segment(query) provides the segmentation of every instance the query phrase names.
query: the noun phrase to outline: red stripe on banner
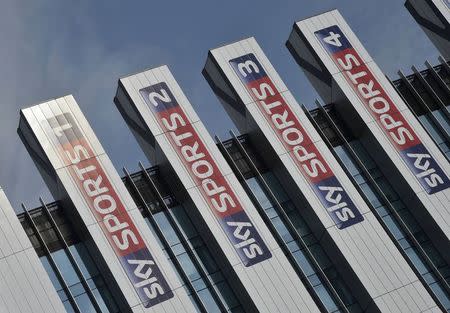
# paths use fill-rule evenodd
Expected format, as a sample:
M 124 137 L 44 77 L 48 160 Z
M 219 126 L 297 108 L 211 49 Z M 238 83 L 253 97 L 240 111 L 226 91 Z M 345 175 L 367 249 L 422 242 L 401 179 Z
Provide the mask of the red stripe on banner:
M 243 211 L 242 205 L 221 172 L 211 154 L 179 105 L 169 110 L 155 114 L 162 129 L 167 132 L 166 136 L 182 161 L 188 173 L 200 190 L 209 207 L 218 218 L 222 219 L 227 216 Z
M 98 160 L 95 156 L 88 142 L 84 139 L 74 140 L 61 146 L 60 152 L 72 178 L 75 182 L 81 192 L 83 197 L 102 229 L 110 244 L 113 248 L 116 255 L 121 257 L 133 253 L 146 247 L 144 242 L 115 190 Z
M 369 111 L 397 149 L 401 151 L 420 144 L 421 142 L 416 134 L 397 107 L 374 76 L 372 72 L 360 57 L 353 47 L 331 55 L 334 61 L 339 68 L 343 73 L 348 82 Z
M 256 103 L 258 108 L 274 131 L 282 144 L 288 151 L 292 151 L 293 159 L 297 166 L 303 174 L 310 182 L 315 183 L 334 176 L 333 172 L 293 112 L 269 77 L 266 76 L 260 79 L 247 83 L 246 86 Z

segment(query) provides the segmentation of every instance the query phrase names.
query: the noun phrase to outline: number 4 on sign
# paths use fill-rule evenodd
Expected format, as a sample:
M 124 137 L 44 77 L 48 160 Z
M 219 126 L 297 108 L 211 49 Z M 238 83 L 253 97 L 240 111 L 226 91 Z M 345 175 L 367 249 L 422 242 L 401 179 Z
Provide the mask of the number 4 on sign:
M 330 32 L 328 37 L 323 38 L 323 39 L 326 43 L 337 47 L 341 47 L 342 45 L 342 44 L 339 39 L 342 36 L 339 34 L 337 34 L 333 32 Z

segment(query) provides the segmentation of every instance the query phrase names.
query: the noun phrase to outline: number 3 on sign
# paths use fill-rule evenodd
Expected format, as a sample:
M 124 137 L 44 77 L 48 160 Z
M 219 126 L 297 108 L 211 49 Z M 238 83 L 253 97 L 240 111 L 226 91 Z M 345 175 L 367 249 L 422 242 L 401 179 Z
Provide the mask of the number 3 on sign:
M 342 45 L 342 44 L 339 39 L 342 36 L 339 34 L 337 34 L 331 31 L 329 34 L 329 36 L 322 39 L 326 42 L 326 43 L 337 47 L 341 47 Z

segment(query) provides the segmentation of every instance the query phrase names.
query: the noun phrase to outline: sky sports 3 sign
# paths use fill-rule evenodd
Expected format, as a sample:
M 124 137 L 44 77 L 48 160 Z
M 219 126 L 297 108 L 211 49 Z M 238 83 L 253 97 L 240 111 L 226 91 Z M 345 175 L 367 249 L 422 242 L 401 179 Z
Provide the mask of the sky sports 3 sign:
M 316 36 L 332 58 L 334 62 L 344 74 L 348 82 L 382 129 L 401 156 L 411 171 L 415 176 L 428 194 L 432 194 L 447 189 L 450 185 L 449 179 L 420 140 L 415 132 L 409 124 L 369 69 L 338 26 L 336 25 L 315 32 Z
M 291 151 L 294 162 L 307 180 L 322 204 L 339 229 L 342 229 L 363 221 L 363 217 L 354 204 L 315 145 L 310 138 L 291 109 L 277 89 L 254 54 L 250 53 L 229 61 L 232 67 L 256 102 L 258 108 L 274 131 L 280 141 L 287 150 Z
M 98 222 L 111 247 L 116 255 L 144 306 L 147 308 L 174 297 L 170 288 L 129 214 L 108 178 L 102 166 L 96 157 L 90 145 L 77 125 L 72 113 L 63 113 L 47 120 L 60 145 L 58 151 L 66 166 L 73 180 L 76 184 L 88 206 Z
M 245 267 L 251 266 L 267 259 L 271 258 L 271 253 L 264 242 L 236 196 L 233 190 L 224 177 L 196 130 L 191 124 L 185 113 L 166 84 L 163 82 L 141 89 L 140 92 L 146 103 L 153 112 L 159 124 L 164 131 L 172 146 L 177 152 L 189 174 L 199 188 L 208 206 L 219 222 L 226 235 L 234 247 Z

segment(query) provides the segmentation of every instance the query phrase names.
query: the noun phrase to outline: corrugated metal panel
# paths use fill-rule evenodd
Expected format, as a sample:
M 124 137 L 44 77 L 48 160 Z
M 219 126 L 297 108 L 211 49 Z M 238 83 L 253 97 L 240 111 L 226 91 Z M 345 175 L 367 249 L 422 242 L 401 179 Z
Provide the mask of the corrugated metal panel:
M 27 237 L 15 213 L 2 189 L 0 188 L 0 285 L 0 312 L 7 312 L 16 313 L 29 312 L 36 313 L 53 312 L 58 313 L 66 311 L 35 251 Z
M 189 199 L 194 203 L 215 240 L 258 310 L 262 312 L 292 312 L 299 311 L 318 312 L 317 307 L 284 255 L 280 252 L 277 244 L 216 146 L 210 136 L 166 66 L 163 66 L 120 79 L 116 99 L 116 103 L 131 129 L 134 119 L 138 118 L 144 121 L 147 128 L 145 133 L 134 132 L 148 158 L 154 164 L 170 167 L 177 175 L 183 189 L 187 190 Z M 138 117 L 127 116 L 125 112 L 137 112 Z M 155 142 L 154 146 L 148 146 L 147 142 Z
M 368 207 L 318 134 L 261 50 L 254 38 L 250 38 L 235 43 L 211 50 L 204 72 L 217 94 L 216 86 L 222 79 L 233 88 L 233 92 L 241 99 L 240 104 L 245 107 L 246 123 L 240 132 L 261 133 L 265 138 L 262 145 L 270 144 L 295 183 L 310 205 L 322 224 L 322 228 L 328 233 L 372 299 L 388 297 L 390 292 L 400 289 L 405 297 L 401 299 L 405 302 L 426 292 L 423 285 L 413 289 L 406 287 L 418 281 L 418 279 Z M 330 178 L 333 173 L 339 183 L 340 199 L 355 203 L 353 223 L 337 222 L 335 216 L 329 215 L 329 211 L 338 210 L 348 206 L 343 205 L 327 206 L 314 189 L 315 185 L 320 185 L 331 181 L 319 179 L 322 175 Z M 344 24 L 334 11 L 325 17 L 321 16 L 315 17 L 308 27 L 324 28 L 337 23 Z M 400 309 L 394 304 L 386 300 L 379 310 L 396 312 Z M 358 42 L 362 57 L 369 63 L 373 63 L 368 54 Z M 319 51 L 323 49 L 310 32 L 304 35 L 311 38 Z M 338 74 L 340 70 L 332 62 L 328 61 L 329 70 Z M 419 312 L 430 307 L 416 304 L 411 311 Z M 310 174 L 314 168 L 322 169 L 318 175 Z M 346 30 L 346 35 L 355 39 L 351 31 Z M 365 219 L 356 218 L 359 212 Z M 434 303 L 428 294 L 428 303 Z M 302 151 L 301 158 L 295 151 Z M 358 299 L 363 303 L 368 299 Z M 264 153 L 263 148 L 256 147 Z
M 166 260 L 156 240 L 145 224 L 139 211 L 90 126 L 72 96 L 54 99 L 21 111 L 22 122 L 20 123 L 22 138 L 27 146 L 39 146 L 45 153 L 46 161 L 59 182 L 57 186 L 49 186 L 55 198 L 69 200 L 75 210 L 75 216 L 79 216 L 101 255 L 106 267 L 102 270 L 112 274 L 117 284 L 116 289 L 125 297 L 126 307 L 142 307 L 143 312 L 192 312 L 194 308 L 172 269 Z M 164 306 L 159 304 L 166 302 Z M 168 309 L 163 308 L 168 305 Z

